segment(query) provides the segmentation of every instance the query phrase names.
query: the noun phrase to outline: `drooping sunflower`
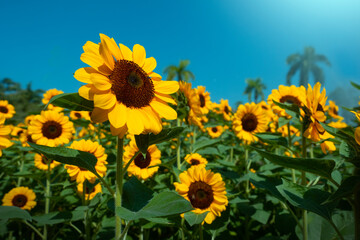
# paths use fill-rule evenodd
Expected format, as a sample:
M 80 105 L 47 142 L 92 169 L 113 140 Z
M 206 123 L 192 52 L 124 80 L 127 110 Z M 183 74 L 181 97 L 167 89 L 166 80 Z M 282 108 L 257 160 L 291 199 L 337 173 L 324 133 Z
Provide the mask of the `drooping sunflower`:
M 206 170 L 203 166 L 193 166 L 186 171 L 181 173 L 179 176 L 181 183 L 174 182 L 176 191 L 187 200 L 189 201 L 194 209 L 192 212 L 199 214 L 203 213 L 208 211 L 209 212 L 206 216 L 204 221 L 208 224 L 211 224 L 215 218 L 221 216 L 221 212 L 225 211 L 228 204 L 228 200 L 226 194 L 226 190 L 224 181 L 219 173 L 214 173 L 210 170 Z
M 333 136 L 325 131 L 325 129 L 321 126 L 320 122 L 325 122 L 326 118 L 325 111 L 325 106 L 327 98 L 326 95 L 326 89 L 324 88 L 322 92 L 320 92 L 321 88 L 321 84 L 317 81 L 313 90 L 309 83 L 308 86 L 305 105 L 307 109 L 305 113 L 305 117 L 307 117 L 310 121 L 309 126 L 304 133 L 304 136 L 311 139 L 316 142 L 322 139 L 333 138 Z
M 212 106 L 213 111 L 219 114 L 222 114 L 224 119 L 227 121 L 230 121 L 232 116 L 232 110 L 230 106 L 229 105 L 228 100 L 221 99 L 219 104 L 213 103 L 213 108 Z
M 326 154 L 327 154 L 327 150 L 328 151 L 331 153 L 336 150 L 336 147 L 332 141 L 325 141 L 320 144 L 320 145 L 323 153 Z
M 200 109 L 202 114 L 204 114 L 204 115 L 208 113 L 212 106 L 212 103 L 210 99 L 210 93 L 206 91 L 204 86 L 198 86 L 195 90 L 196 95 L 199 97 Z
M 70 148 L 90 153 L 94 155 L 97 159 L 97 162 L 95 166 L 95 169 L 102 178 L 106 173 L 107 169 L 106 165 L 107 163 L 107 155 L 105 152 L 105 148 L 101 146 L 98 142 L 94 142 L 90 140 L 83 140 L 78 141 L 74 141 L 70 146 Z M 86 178 L 89 182 L 94 183 L 96 179 L 96 175 L 86 169 L 73 165 L 67 165 L 67 163 L 64 167 L 67 171 L 72 180 L 76 180 L 77 183 L 84 182 Z
M 11 130 L 10 126 L 8 126 L 4 125 L 5 120 L 5 116 L 0 114 L 0 158 L 2 155 L 2 149 L 8 148 L 9 147 L 13 145 L 13 142 L 10 141 L 10 136 Z
M 302 107 L 306 100 L 306 90 L 303 86 L 297 87 L 293 85 L 289 86 L 280 85 L 278 89 L 273 89 L 271 94 L 268 97 L 267 101 L 272 107 L 273 111 L 281 117 L 285 117 L 289 118 L 292 116 L 290 116 L 286 113 L 284 109 L 281 108 L 272 101 L 274 101 L 282 103 L 288 103 L 295 104 Z
M 210 127 L 206 128 L 207 131 L 211 138 L 217 138 L 221 136 L 221 135 L 224 131 L 224 127 L 223 127 L 219 125 L 220 126 Z
M 148 147 L 145 159 L 142 153 L 138 154 L 136 158 L 132 161 L 128 168 L 128 175 L 131 176 L 133 175 L 140 179 L 145 180 L 153 176 L 157 172 L 159 167 L 155 165 L 161 164 L 161 151 L 154 145 Z M 124 167 L 131 159 L 139 150 L 134 139 L 132 139 L 129 144 L 125 147 L 124 158 Z
M 36 197 L 35 193 L 30 189 L 27 187 L 17 187 L 12 189 L 7 193 L 6 193 L 2 200 L 3 202 L 2 206 L 15 206 L 25 210 L 30 210 L 36 206 L 36 200 L 35 202 Z
M 249 144 L 259 139 L 253 134 L 266 131 L 268 127 L 267 125 L 268 119 L 264 110 L 258 105 L 252 102 L 251 104 L 247 103 L 244 105 L 239 105 L 237 112 L 234 114 L 233 123 L 232 127 L 235 133 L 238 138 L 243 140 L 247 144 Z
M 339 108 L 335 103 L 334 101 L 329 100 L 329 106 L 325 106 L 325 111 L 327 111 L 330 116 L 335 119 L 339 119 L 341 120 L 344 118 L 339 115 L 338 114 Z
M 9 103 L 7 100 L 0 100 L 0 115 L 4 115 L 6 119 L 8 119 L 12 118 L 15 113 L 16 113 L 15 110 L 14 106 L 10 104 Z
M 144 47 L 138 44 L 134 45 L 133 52 L 123 44 L 117 45 L 114 39 L 100 33 L 101 42 L 98 44 L 88 41 L 83 47 L 84 51 L 80 58 L 84 63 L 92 66 L 79 69 L 75 72 L 74 77 L 81 82 L 87 83 L 79 89 L 79 95 L 89 100 L 94 101 L 94 107 L 91 117 L 94 122 L 103 122 L 109 119 L 112 134 L 123 137 L 127 130 L 132 134 L 139 134 L 148 132 L 159 133 L 162 129 L 161 118 L 172 120 L 177 119 L 177 112 L 166 103 L 177 104 L 169 94 L 175 93 L 178 89 L 179 85 L 177 81 L 162 81 L 161 76 L 153 71 L 156 66 L 156 60 L 152 57 L 146 59 L 146 53 Z
M 39 154 L 36 153 L 34 156 L 34 163 L 35 167 L 36 167 L 41 170 L 47 171 L 48 169 L 48 161 L 52 161 L 50 163 L 50 170 L 54 169 L 57 166 L 61 163 L 54 160 L 50 160 L 44 157 Z
M 44 93 L 42 101 L 44 105 L 48 104 L 52 97 L 53 97 L 60 94 L 64 93 L 63 91 L 55 89 L 50 89 Z M 54 104 L 49 104 L 47 108 L 49 110 L 51 110 L 59 112 L 63 110 L 63 108 L 56 106 L 52 105 Z
M 28 115 L 27 117 L 26 115 L 24 122 L 27 127 L 33 119 L 34 119 L 36 115 Z
M 187 154 L 185 157 L 185 161 L 191 165 L 194 166 L 199 165 L 203 165 L 205 167 L 208 162 L 206 159 L 199 154 L 197 153 L 190 153 L 192 154 Z
M 83 119 L 91 121 L 90 116 L 90 112 L 86 111 L 71 111 L 70 114 L 70 118 L 73 120 Z
M 181 92 L 185 95 L 187 102 L 187 104 L 190 108 L 190 112 L 192 112 L 191 114 L 197 117 L 201 116 L 202 114 L 202 112 L 200 108 L 200 99 L 198 94 L 197 96 L 195 89 L 192 88 L 192 85 L 193 84 L 181 81 L 179 83 L 179 88 Z
M 101 183 L 97 183 L 92 189 L 90 189 L 87 187 L 85 187 L 85 198 L 86 200 L 90 200 L 94 198 L 98 193 L 102 193 Z M 80 195 L 84 194 L 83 193 L 83 186 L 84 182 L 81 182 L 77 184 L 77 190 Z
M 13 136 L 18 138 L 22 135 L 20 134 L 23 134 L 25 130 L 24 128 L 26 126 L 22 123 L 19 123 L 18 125 L 13 127 L 11 131 L 11 136 Z
M 36 142 L 36 144 L 44 145 L 52 147 L 57 146 L 68 143 L 73 136 L 74 129 L 73 124 L 68 117 L 61 113 L 54 111 L 42 111 L 40 115 L 36 115 L 30 124 L 28 128 L 28 132 L 31 136 L 32 140 Z

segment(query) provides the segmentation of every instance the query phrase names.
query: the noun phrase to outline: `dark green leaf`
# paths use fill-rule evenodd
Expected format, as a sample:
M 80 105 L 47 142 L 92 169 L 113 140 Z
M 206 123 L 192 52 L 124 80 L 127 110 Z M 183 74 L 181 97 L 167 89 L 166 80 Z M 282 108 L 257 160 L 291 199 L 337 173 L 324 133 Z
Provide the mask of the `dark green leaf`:
M 263 209 L 264 207 L 262 203 L 258 203 L 253 205 L 253 206 L 256 210 L 256 211 L 252 216 L 251 214 L 251 218 L 263 224 L 265 224 L 267 223 L 270 216 L 270 212 L 268 212 Z
M 147 205 L 140 210 L 136 212 L 131 211 L 123 207 L 116 208 L 116 214 L 122 218 L 126 220 L 148 219 L 151 218 L 163 217 L 183 213 L 189 211 L 193 209 L 189 201 L 188 201 L 181 196 L 174 192 L 166 191 L 168 192 L 162 192 L 154 196 Z
M 186 212 L 184 215 L 184 217 L 187 222 L 190 226 L 192 226 L 196 224 L 201 224 L 204 220 L 207 214 L 208 214 L 208 210 L 207 212 L 205 212 L 201 214 L 197 214 L 193 212 Z
M 72 217 L 72 213 L 70 212 L 53 212 L 39 216 L 34 216 L 33 219 L 38 222 L 36 224 L 41 226 L 47 224 L 45 225 L 49 225 L 61 223 L 69 221 Z
M 277 187 L 282 196 L 288 200 L 293 206 L 301 208 L 315 213 L 329 220 L 331 219 L 331 215 L 332 211 L 335 206 L 334 203 L 328 204 L 321 204 L 329 197 L 329 193 L 316 188 L 308 188 L 289 181 L 283 179 L 283 184 L 278 186 Z
M 353 194 L 356 187 L 356 186 L 360 184 L 360 176 L 351 176 L 344 180 L 342 184 L 340 186 L 336 191 L 336 192 L 331 195 L 328 200 L 329 201 L 333 201 L 341 198 L 346 197 Z
M 271 177 L 265 176 L 259 174 L 251 173 L 252 172 L 249 173 L 250 177 L 250 182 L 255 185 L 254 186 L 258 188 L 262 188 L 267 190 L 274 196 L 278 199 L 284 202 L 285 202 L 285 199 L 281 194 L 276 187 L 282 184 L 282 181 L 279 179 Z
M 329 159 L 325 159 L 295 158 L 282 156 L 263 151 L 256 148 L 250 147 L 256 151 L 265 158 L 272 162 L 281 166 L 295 169 L 316 174 L 323 177 L 330 179 L 331 178 L 331 174 L 335 166 L 335 162 Z
M 152 198 L 153 192 L 148 188 L 141 183 L 137 178 L 133 176 L 130 180 L 125 183 L 123 187 L 123 193 L 122 197 L 123 201 L 123 207 L 124 207 L 131 211 L 136 212 L 143 208 L 150 200 Z
M 149 134 L 142 134 L 138 135 L 135 135 L 136 144 L 140 151 L 144 154 L 146 154 L 149 146 Z
M 211 147 L 208 147 L 201 149 L 196 152 L 199 153 L 201 155 L 214 155 L 221 156 L 218 150 L 216 149 L 218 148 Z
M 176 137 L 181 134 L 181 132 L 185 129 L 182 127 L 176 127 L 172 128 L 169 128 L 163 129 L 160 133 L 156 135 L 152 133 L 149 134 L 149 145 L 156 144 L 166 141 L 168 141 Z
M 212 145 L 214 145 L 222 141 L 218 139 L 214 139 L 208 140 L 210 139 L 203 137 L 205 138 L 201 138 L 197 140 L 195 144 L 193 144 L 193 152 L 197 152 L 199 150 L 203 148 L 208 147 Z
M 287 139 L 281 136 L 282 135 L 267 133 L 258 133 L 256 134 L 255 134 L 258 138 L 264 142 L 274 145 L 281 145 L 287 147 L 288 147 L 288 143 Z
M 55 96 L 51 98 L 49 102 L 45 107 L 45 110 L 49 104 L 52 104 L 59 107 L 66 108 L 70 110 L 79 111 L 92 111 L 94 107 L 94 105 L 93 101 L 86 100 L 86 99 L 81 97 L 78 93 L 64 93 Z
M 278 122 L 278 128 L 279 128 L 289 123 L 290 121 L 290 119 L 283 117 L 279 117 Z
M 359 91 L 360 89 L 360 85 L 357 84 L 351 81 L 350 80 L 351 85 L 358 89 Z
M 31 221 L 32 219 L 32 218 L 28 211 L 22 209 L 18 207 L 12 206 L 0 206 L 0 220 L 2 220 L 6 222 L 9 219 L 21 219 Z
M 286 112 L 293 117 L 295 117 L 299 115 L 300 113 L 299 106 L 295 104 L 283 103 L 277 102 L 273 100 L 273 103 L 279 106 L 280 108 L 285 109 Z
M 55 160 L 62 163 L 76 166 L 87 169 L 99 177 L 98 174 L 95 169 L 95 166 L 97 162 L 97 158 L 92 154 L 90 153 L 77 150 L 63 147 L 50 147 L 28 142 L 31 147 L 37 152 L 41 154 L 42 154 L 49 159 Z

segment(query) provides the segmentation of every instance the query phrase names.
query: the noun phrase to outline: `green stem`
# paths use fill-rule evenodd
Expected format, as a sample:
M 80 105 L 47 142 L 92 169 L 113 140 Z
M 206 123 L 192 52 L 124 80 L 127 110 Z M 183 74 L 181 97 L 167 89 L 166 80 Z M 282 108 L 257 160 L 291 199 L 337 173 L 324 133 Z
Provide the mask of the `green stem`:
M 249 154 L 248 149 L 245 145 L 245 162 L 246 170 L 246 174 L 248 174 L 250 166 L 250 164 L 248 162 L 248 156 Z M 249 180 L 246 180 L 246 195 L 248 195 L 250 191 L 249 186 Z
M 130 160 L 126 165 L 123 170 L 123 177 L 125 175 L 128 168 L 132 162 L 140 153 L 140 151 L 138 151 Z
M 303 240 L 307 240 L 308 238 L 308 226 L 307 215 L 307 211 L 305 210 L 302 211 L 303 219 Z M 305 158 L 307 157 L 306 140 L 305 136 L 304 135 L 304 127 L 303 125 L 301 134 L 302 140 L 302 157 Z M 306 174 L 303 170 L 301 173 L 302 183 L 303 186 L 306 186 Z
M 123 179 L 123 142 L 124 142 L 122 138 L 118 137 L 117 149 L 116 168 L 116 184 L 115 205 L 115 210 L 117 207 L 121 207 L 122 203 L 122 198 L 121 200 L 122 195 Z M 116 240 L 120 239 L 122 226 L 120 217 L 116 215 L 115 218 L 115 222 L 116 226 L 115 227 L 115 240 Z
M 45 158 L 47 162 L 48 168 L 46 172 L 46 182 L 45 199 L 45 214 L 48 214 L 50 209 L 50 205 L 51 189 L 51 172 L 50 168 L 51 160 L 46 158 Z M 43 238 L 45 240 L 47 240 L 48 232 L 47 225 L 45 223 L 44 227 Z
M 20 161 L 20 165 L 19 172 L 22 172 L 24 164 L 24 155 L 22 151 L 21 152 Z M 23 177 L 19 177 L 18 179 L 17 186 L 20 187 L 21 185 L 21 184 Z
M 285 204 L 286 208 L 290 213 L 293 217 L 297 223 L 301 230 L 303 230 L 303 226 L 301 225 L 299 220 L 298 218 L 287 203 L 285 201 L 284 206 Z
M 233 162 L 233 157 L 234 149 L 232 146 L 230 149 L 230 162 Z
M 344 240 L 343 236 L 342 235 L 337 227 L 332 220 L 329 220 L 329 223 L 332 225 L 340 239 L 340 240 Z
M 43 233 L 42 235 L 39 230 L 38 230 L 30 223 L 25 220 L 22 221 L 28 226 L 36 233 L 40 236 L 40 238 L 44 239 Z
M 85 238 L 86 240 L 90 240 L 91 238 L 91 231 L 89 217 L 89 211 L 88 208 L 85 212 L 84 216 L 85 234 Z M 86 199 L 86 181 L 84 181 L 83 184 L 83 197 L 82 195 L 83 201 L 83 206 L 87 206 L 88 204 L 88 199 Z
M 203 240 L 203 230 L 201 222 L 199 225 L 199 236 L 200 240 Z
M 288 135 L 288 146 L 290 150 L 292 146 L 292 141 L 290 127 L 290 122 L 287 123 Z M 292 171 L 292 179 L 293 183 L 296 183 L 296 174 L 295 169 L 291 169 Z M 291 152 L 290 154 L 292 154 Z
M 360 237 L 360 184 L 357 184 L 356 188 L 355 186 L 354 197 L 354 202 L 353 207 L 354 211 L 355 223 L 355 239 L 359 239 Z
M 180 146 L 180 134 L 177 138 L 177 148 L 176 146 L 177 152 L 177 167 L 180 171 L 181 167 L 181 162 L 180 149 L 181 151 Z M 177 119 L 177 125 L 178 127 L 181 126 L 181 122 L 180 119 Z
M 131 224 L 132 224 L 133 221 L 131 219 L 126 225 L 120 237 L 120 240 L 124 239 L 124 238 L 127 233 L 128 229 L 129 229 Z

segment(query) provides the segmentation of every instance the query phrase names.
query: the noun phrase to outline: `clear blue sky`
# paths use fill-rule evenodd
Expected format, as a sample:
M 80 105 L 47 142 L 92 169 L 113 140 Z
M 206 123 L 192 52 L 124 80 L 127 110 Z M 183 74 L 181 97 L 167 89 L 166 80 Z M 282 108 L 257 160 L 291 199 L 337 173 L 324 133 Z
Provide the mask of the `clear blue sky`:
M 331 68 L 324 66 L 327 92 L 350 81 L 360 82 L 360 0 L 241 0 L 163 1 L 2 1 L 0 7 L 0 47 L 1 51 L 0 66 L 0 79 L 8 77 L 17 82 L 21 82 L 23 87 L 30 81 L 34 89 L 48 89 L 55 88 L 68 92 L 76 92 L 81 85 L 72 75 L 78 68 L 87 66 L 80 59 L 83 44 L 87 41 L 99 42 L 99 33 L 103 33 L 130 47 L 137 43 L 144 45 L 148 56 L 154 56 L 159 66 L 154 70 L 161 74 L 166 66 L 179 63 L 180 59 L 190 59 L 189 69 L 197 76 L 194 85 L 203 85 L 210 92 L 212 101 L 218 101 L 222 98 L 228 99 L 233 106 L 237 100 L 247 101 L 247 97 L 243 94 L 246 78 L 261 77 L 267 86 L 266 96 L 280 84 L 284 84 L 288 67 L 285 62 L 287 55 L 303 51 L 304 46 L 313 46 L 318 53 L 326 55 L 332 64 Z M 298 83 L 297 77 L 293 82 Z

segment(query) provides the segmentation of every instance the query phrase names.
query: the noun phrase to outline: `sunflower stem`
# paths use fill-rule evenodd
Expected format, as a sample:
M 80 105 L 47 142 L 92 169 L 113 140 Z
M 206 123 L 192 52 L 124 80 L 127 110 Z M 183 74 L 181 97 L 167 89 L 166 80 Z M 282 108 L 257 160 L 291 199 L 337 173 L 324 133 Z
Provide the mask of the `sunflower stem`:
M 128 168 L 133 161 L 141 152 L 139 150 L 130 160 L 126 165 L 123 170 L 123 177 L 125 175 Z
M 200 240 L 203 240 L 203 230 L 201 222 L 199 225 L 199 236 Z
M 123 177 L 123 142 L 124 144 L 123 138 L 118 137 L 117 146 L 116 170 L 116 184 L 115 205 L 115 209 L 122 206 L 122 199 Z M 119 216 L 115 215 L 115 220 L 116 218 L 115 225 L 116 223 L 115 230 L 115 240 L 116 240 L 120 239 L 121 235 L 121 230 L 122 226 L 121 219 Z
M 22 172 L 24 164 L 24 155 L 22 151 L 21 152 L 20 161 L 20 165 L 19 172 Z M 19 177 L 18 179 L 17 186 L 20 187 L 21 185 L 21 184 L 23 177 Z
M 230 162 L 233 162 L 233 157 L 234 149 L 232 146 L 230 149 Z
M 130 224 L 131 225 L 133 221 L 131 219 L 126 225 L 120 237 L 120 240 L 125 239 L 124 237 L 125 237 L 127 233 L 129 228 L 130 228 Z
M 45 214 L 48 214 L 50 209 L 50 205 L 51 189 L 51 172 L 50 168 L 51 160 L 48 159 L 44 156 L 47 162 L 48 168 L 46 172 L 46 182 L 45 199 Z M 43 238 L 45 240 L 47 240 L 48 231 L 47 230 L 47 226 L 45 223 L 44 227 Z
M 303 240 L 307 240 L 308 238 L 308 229 L 307 212 L 306 210 L 302 210 L 303 219 Z M 302 140 L 302 157 L 305 158 L 307 157 L 306 140 L 307 140 L 304 135 L 304 130 L 305 132 L 304 126 L 302 126 L 301 136 Z M 306 174 L 303 170 L 301 173 L 301 184 L 304 186 L 306 186 Z
M 85 212 L 84 216 L 85 234 L 85 238 L 86 240 L 90 240 L 91 238 L 91 228 L 89 220 L 89 213 L 88 208 Z M 88 204 L 88 199 L 86 199 L 86 179 L 83 183 L 83 195 L 82 193 L 83 206 L 87 206 Z
M 180 151 L 181 150 L 180 147 L 180 134 L 177 138 L 177 148 L 176 146 L 177 152 L 177 167 L 180 171 L 181 168 L 181 164 Z M 178 127 L 181 126 L 181 120 L 179 119 L 177 119 L 177 125 Z
M 40 238 L 44 239 L 42 238 L 44 238 L 43 234 L 41 234 L 39 230 L 38 230 L 30 223 L 25 220 L 22 221 L 28 226 L 36 233 L 40 236 Z
M 245 158 L 246 174 L 250 173 L 249 172 L 250 164 L 248 163 L 248 159 L 249 153 L 248 148 L 245 146 L 244 145 L 245 149 Z M 248 195 L 250 191 L 249 186 L 249 180 L 246 180 L 246 195 Z
M 287 123 L 288 135 L 288 146 L 291 150 L 292 145 L 292 141 L 290 129 L 290 122 Z M 295 169 L 291 169 L 292 171 L 292 179 L 293 183 L 296 183 L 296 174 Z

